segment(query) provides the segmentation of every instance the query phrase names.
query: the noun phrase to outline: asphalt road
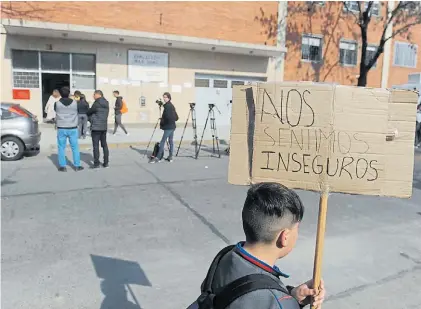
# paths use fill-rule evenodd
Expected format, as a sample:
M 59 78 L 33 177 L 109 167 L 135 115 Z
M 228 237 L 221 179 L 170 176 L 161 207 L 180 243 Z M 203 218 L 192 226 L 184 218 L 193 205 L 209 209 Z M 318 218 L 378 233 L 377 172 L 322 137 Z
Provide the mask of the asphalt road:
M 112 150 L 111 168 L 78 172 L 57 173 L 54 163 L 56 157 L 43 154 L 11 163 L 2 163 L 1 233 L 2 243 L 2 309 L 85 308 L 89 309 L 156 308 L 184 308 L 198 296 L 200 284 L 215 253 L 226 244 L 242 240 L 241 209 L 247 187 L 228 185 L 227 180 L 228 157 L 220 159 L 207 157 L 206 151 L 198 161 L 185 157 L 179 158 L 173 163 L 148 165 L 136 149 Z M 351 308 L 420 309 L 421 299 L 421 155 L 415 158 L 416 163 L 413 196 L 410 200 L 338 194 L 330 195 L 323 270 L 328 296 L 323 309 Z M 294 285 L 311 278 L 317 218 L 318 197 L 316 193 L 300 191 L 306 209 L 297 248 L 277 265 L 292 277 L 285 282 Z M 87 164 L 91 159 L 91 155 L 86 153 L 82 157 Z

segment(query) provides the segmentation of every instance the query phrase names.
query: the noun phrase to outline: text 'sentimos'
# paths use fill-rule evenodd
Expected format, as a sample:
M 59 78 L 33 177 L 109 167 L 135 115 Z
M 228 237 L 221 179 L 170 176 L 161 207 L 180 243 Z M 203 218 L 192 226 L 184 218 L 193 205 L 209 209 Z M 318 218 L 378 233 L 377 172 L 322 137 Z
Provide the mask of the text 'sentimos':
M 261 182 L 279 182 L 291 188 L 319 191 L 327 189 L 331 192 L 339 192 L 359 194 L 410 197 L 412 192 L 414 153 L 413 145 L 416 111 L 417 95 L 414 91 L 381 89 L 302 82 L 285 82 L 283 83 L 256 83 L 251 85 L 234 87 L 233 94 L 229 178 L 230 183 L 244 185 Z

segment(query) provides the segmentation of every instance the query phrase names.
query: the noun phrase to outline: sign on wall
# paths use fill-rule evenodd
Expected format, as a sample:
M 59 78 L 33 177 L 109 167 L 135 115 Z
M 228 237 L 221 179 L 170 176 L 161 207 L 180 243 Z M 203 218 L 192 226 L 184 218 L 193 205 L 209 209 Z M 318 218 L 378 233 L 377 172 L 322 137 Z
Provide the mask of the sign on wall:
M 28 89 L 13 89 L 12 94 L 13 92 L 13 99 L 16 100 L 30 100 L 30 90 Z
M 148 51 L 132 50 L 128 50 L 128 77 L 130 80 L 146 82 L 161 83 L 168 83 L 168 53 L 152 52 Z
M 261 83 L 251 86 L 235 86 L 233 94 L 229 178 L 231 184 L 245 184 L 272 181 L 281 183 L 289 187 L 317 191 L 327 186 L 330 192 L 338 192 L 405 197 L 410 197 L 412 192 L 413 159 L 414 153 L 413 148 L 416 94 L 409 91 L 379 89 L 322 84 L 296 83 Z M 393 131 L 394 138 L 388 138 Z

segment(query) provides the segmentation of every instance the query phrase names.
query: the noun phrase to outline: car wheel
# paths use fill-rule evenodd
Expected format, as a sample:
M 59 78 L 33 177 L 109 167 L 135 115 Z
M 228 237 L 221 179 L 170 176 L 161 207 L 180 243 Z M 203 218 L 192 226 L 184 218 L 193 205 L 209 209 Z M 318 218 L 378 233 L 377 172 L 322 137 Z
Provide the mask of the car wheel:
M 25 149 L 24 145 L 21 140 L 17 138 L 12 136 L 8 136 L 1 139 L 1 160 L 6 161 L 13 161 L 21 159 L 24 153 L 24 149 Z

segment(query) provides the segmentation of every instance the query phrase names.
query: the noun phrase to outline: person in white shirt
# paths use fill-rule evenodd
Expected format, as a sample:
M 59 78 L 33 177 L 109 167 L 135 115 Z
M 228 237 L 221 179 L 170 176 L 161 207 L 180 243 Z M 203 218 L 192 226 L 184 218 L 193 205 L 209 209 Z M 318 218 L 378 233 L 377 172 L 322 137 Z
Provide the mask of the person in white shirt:
M 61 97 L 59 91 L 56 89 L 55 89 L 52 94 L 49 98 L 48 102 L 46 103 L 45 110 L 44 110 L 47 115 L 46 117 L 46 121 L 49 122 L 54 122 L 56 117 L 56 113 L 54 109 L 55 102 L 59 101 Z

